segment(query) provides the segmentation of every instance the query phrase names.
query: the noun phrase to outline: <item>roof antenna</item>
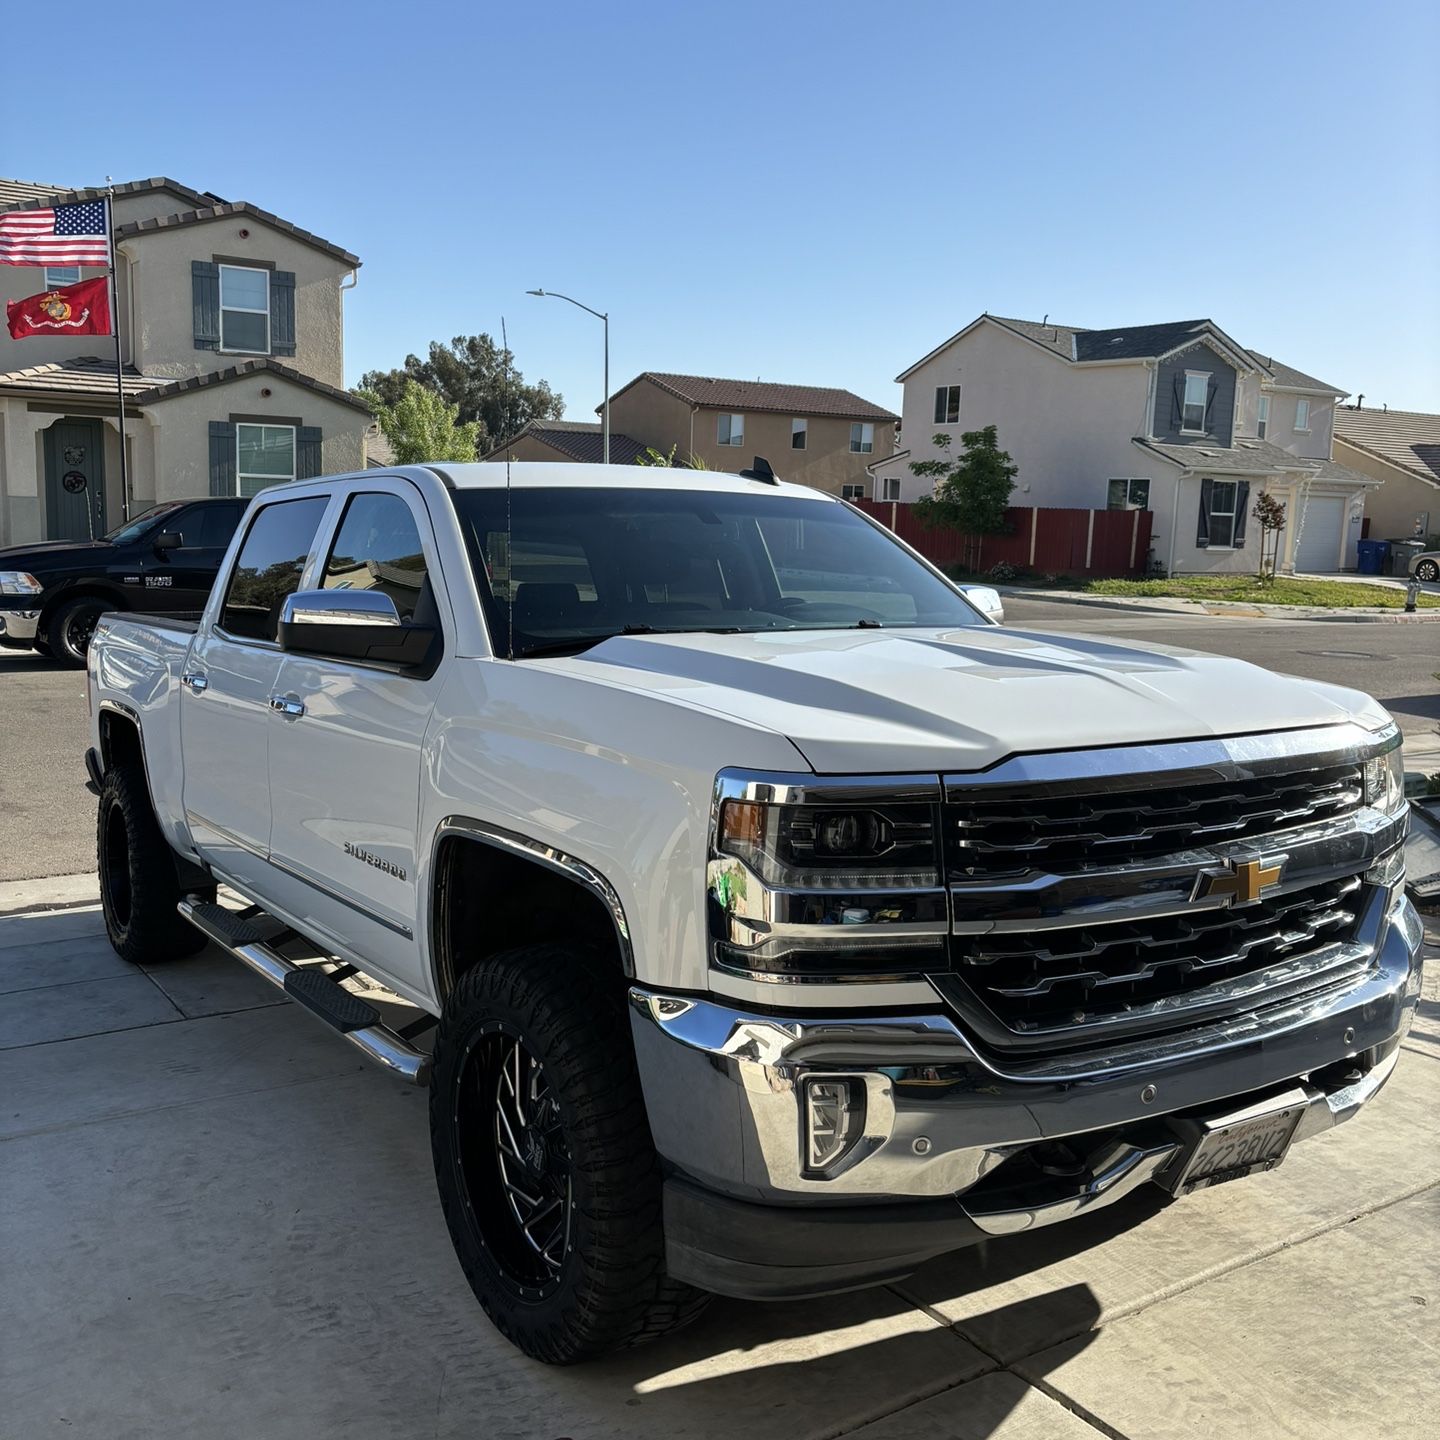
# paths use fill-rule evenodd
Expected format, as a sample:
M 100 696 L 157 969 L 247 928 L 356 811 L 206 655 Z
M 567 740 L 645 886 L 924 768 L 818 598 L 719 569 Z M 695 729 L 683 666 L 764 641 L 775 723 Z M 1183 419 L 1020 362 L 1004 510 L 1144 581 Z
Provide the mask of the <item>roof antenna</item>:
M 516 586 L 514 577 L 512 512 L 511 449 L 507 441 L 506 456 L 506 561 L 507 583 L 507 659 L 515 660 L 514 618 L 514 599 Z M 510 382 L 511 360 L 505 318 L 501 315 L 503 362 L 503 384 L 506 413 L 501 422 L 508 427 L 508 413 L 510 406 Z
M 1042 329 L 1048 322 L 1048 312 L 1046 312 L 1042 318 L 1042 323 L 1041 321 Z
M 741 478 L 755 480 L 778 486 L 780 482 L 775 474 L 769 461 L 763 457 L 756 455 L 754 459 L 752 468 L 739 472 Z
M 1357 397 L 1357 402 L 1355 408 L 1358 411 L 1363 409 L 1364 394 L 1360 393 Z

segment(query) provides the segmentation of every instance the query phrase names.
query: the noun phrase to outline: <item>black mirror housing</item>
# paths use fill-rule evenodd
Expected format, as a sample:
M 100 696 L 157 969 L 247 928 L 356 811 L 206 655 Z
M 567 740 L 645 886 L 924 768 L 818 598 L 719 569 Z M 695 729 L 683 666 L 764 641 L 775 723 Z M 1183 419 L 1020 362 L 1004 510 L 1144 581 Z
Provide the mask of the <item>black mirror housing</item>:
M 162 554 L 183 547 L 183 537 L 180 533 L 171 531 L 163 531 L 153 540 L 153 547 L 156 552 Z
M 281 619 L 279 626 L 279 639 L 282 650 L 364 663 L 394 665 L 413 670 L 430 669 L 438 632 L 435 626 L 413 625 L 297 622 Z

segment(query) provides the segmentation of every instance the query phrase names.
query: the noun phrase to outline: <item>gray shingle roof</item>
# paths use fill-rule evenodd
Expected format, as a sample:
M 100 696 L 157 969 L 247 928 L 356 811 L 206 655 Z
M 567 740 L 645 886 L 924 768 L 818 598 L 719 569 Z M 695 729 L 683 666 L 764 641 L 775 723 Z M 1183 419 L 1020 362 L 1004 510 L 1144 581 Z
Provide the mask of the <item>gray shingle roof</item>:
M 1043 323 L 1008 317 L 986 316 L 989 320 L 1010 329 L 1068 359 L 1073 358 L 1073 341 L 1083 332 L 1082 327 L 1067 326 L 1048 321 Z
M 1082 331 L 1076 337 L 1076 360 L 1083 361 L 1152 358 L 1167 354 L 1206 335 L 1224 336 L 1213 322 L 1207 319 L 1197 319 L 1129 327 Z
M 1178 445 L 1138 438 L 1133 441 L 1138 447 L 1160 455 L 1187 469 L 1215 471 L 1219 473 L 1272 474 L 1281 471 L 1297 471 L 1313 473 L 1320 462 L 1299 458 L 1264 440 L 1240 440 L 1231 448 L 1202 445 Z
M 0 389 L 64 395 L 75 398 L 93 396 L 113 401 L 116 394 L 114 360 L 87 356 L 28 367 L 0 375 Z M 144 376 L 132 366 L 123 367 L 122 378 L 126 397 L 139 397 L 147 394 L 165 381 Z
M 291 235 L 302 242 L 312 246 L 353 267 L 358 267 L 362 263 L 355 255 L 330 242 L 248 202 L 214 204 L 203 208 L 126 224 L 116 228 L 115 235 L 117 240 L 157 230 L 198 223 L 203 223 L 236 215 L 249 216 Z
M 1334 430 L 1336 438 L 1389 463 L 1431 484 L 1440 484 L 1440 414 L 1368 409 L 1340 406 L 1334 411 Z
M 898 421 L 899 416 L 844 389 L 755 381 L 749 381 L 655 372 L 644 372 L 617 392 L 616 397 L 645 379 L 690 404 L 738 412 L 776 412 L 801 417 L 827 417 L 874 421 Z
M 1344 395 L 1350 392 L 1328 384 L 1256 351 L 1250 349 L 1249 354 L 1261 365 L 1270 371 L 1274 378 L 1274 383 L 1279 386 L 1312 391 L 1323 394 Z
M 505 452 L 522 437 L 530 437 L 548 445 L 567 457 L 583 463 L 603 463 L 603 428 L 600 423 L 532 420 L 513 436 L 487 453 L 482 459 L 502 458 Z M 629 436 L 612 430 L 610 438 L 610 464 L 634 465 L 638 456 L 646 452 L 645 445 Z

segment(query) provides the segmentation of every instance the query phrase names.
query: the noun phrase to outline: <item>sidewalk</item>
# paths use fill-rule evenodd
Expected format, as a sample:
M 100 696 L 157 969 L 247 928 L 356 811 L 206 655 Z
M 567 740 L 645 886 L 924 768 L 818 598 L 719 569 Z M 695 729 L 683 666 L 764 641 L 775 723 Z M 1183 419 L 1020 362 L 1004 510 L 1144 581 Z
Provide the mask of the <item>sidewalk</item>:
M 996 589 L 1004 597 L 1080 605 L 1103 609 L 1136 611 L 1163 614 L 1179 614 L 1354 623 L 1440 623 L 1440 607 L 1408 614 L 1400 610 L 1261 604 L 1233 601 L 1205 601 L 1171 597 L 1097 595 L 1086 592 L 1036 587 L 996 585 Z M 1375 582 L 1377 577 L 1353 577 L 1327 576 L 1327 579 L 1358 579 Z M 1435 586 L 1426 593 L 1440 593 Z
M 218 1440 L 388 1440 L 415 1435 L 516 1440 L 690 1440 L 741 1433 L 749 1440 L 1101 1440 L 1198 1440 L 1252 1434 L 1420 1440 L 1440 1402 L 1440 1375 L 1430 1362 L 1440 1310 L 1440 1153 L 1432 1142 L 1440 1096 L 1440 974 L 1433 972 L 1395 1079 L 1355 1122 L 1298 1146 L 1278 1171 L 1167 1204 L 1158 1190 L 1067 1225 L 997 1241 L 933 1264 L 895 1286 L 800 1304 L 717 1303 L 688 1331 L 595 1365 L 556 1371 L 521 1358 L 490 1328 L 459 1273 L 433 1191 L 424 1096 L 389 1079 L 233 960 L 216 952 L 136 970 L 112 955 L 94 906 L 0 918 L 0 1172 L 5 1178 L 0 1230 L 8 1293 L 0 1321 L 0 1431 L 30 1440 L 147 1440 L 162 1433 Z

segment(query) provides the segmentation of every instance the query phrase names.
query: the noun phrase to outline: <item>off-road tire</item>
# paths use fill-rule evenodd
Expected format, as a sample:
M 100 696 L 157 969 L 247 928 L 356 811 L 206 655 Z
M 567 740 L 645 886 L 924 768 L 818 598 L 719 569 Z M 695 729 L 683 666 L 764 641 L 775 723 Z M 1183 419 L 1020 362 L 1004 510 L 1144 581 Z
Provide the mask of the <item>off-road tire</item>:
M 1420 561 L 1416 566 L 1415 571 L 1416 578 L 1425 582 L 1433 582 L 1440 578 L 1440 563 L 1430 559 Z
M 182 895 L 172 852 L 155 818 L 142 769 L 134 763 L 111 766 L 103 777 L 97 812 L 97 861 L 103 913 L 110 945 L 122 959 L 135 964 L 163 961 L 195 954 L 206 946 L 205 936 L 179 914 L 176 907 Z M 199 893 L 206 899 L 214 899 L 214 888 Z
M 498 1329 L 525 1354 L 551 1364 L 573 1364 L 665 1334 L 699 1315 L 710 1296 L 667 1276 L 664 1264 L 661 1170 L 652 1140 L 632 1050 L 623 989 L 599 957 L 558 945 L 537 944 L 486 957 L 462 976 L 445 1005 L 436 1043 L 430 1098 L 431 1136 L 439 1196 L 462 1269 L 483 1309 Z M 570 1240 L 550 1294 L 526 1294 L 502 1261 L 505 1238 L 481 1220 L 482 1196 L 472 1195 L 463 1158 L 497 1123 L 472 1080 L 475 1048 L 498 1028 L 518 1039 L 542 1067 L 548 1093 L 558 1105 L 557 1133 L 563 1136 L 570 1186 Z
M 86 661 L 86 651 L 96 623 L 102 613 L 115 607 L 94 596 L 79 596 L 60 605 L 49 619 L 45 637 L 54 660 L 66 668 L 84 668 Z

